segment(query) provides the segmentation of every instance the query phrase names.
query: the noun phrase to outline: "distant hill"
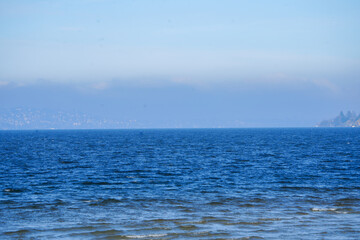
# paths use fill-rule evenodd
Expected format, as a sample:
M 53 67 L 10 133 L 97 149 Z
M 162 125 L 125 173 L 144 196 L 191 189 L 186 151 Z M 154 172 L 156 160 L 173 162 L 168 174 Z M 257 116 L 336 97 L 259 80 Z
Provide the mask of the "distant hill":
M 329 120 L 322 121 L 321 123 L 316 126 L 320 127 L 360 127 L 360 113 L 358 116 L 355 112 L 351 111 L 348 111 L 345 115 L 342 110 L 339 115 L 333 119 Z

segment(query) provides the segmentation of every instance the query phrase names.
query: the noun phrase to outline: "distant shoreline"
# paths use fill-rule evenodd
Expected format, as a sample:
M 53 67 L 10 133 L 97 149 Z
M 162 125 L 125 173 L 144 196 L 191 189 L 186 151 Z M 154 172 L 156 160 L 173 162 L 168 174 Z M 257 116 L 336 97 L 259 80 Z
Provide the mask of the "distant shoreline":
M 336 127 L 330 126 L 332 127 L 320 126 L 315 126 L 311 127 L 236 127 L 230 128 L 232 127 L 220 128 L 221 127 L 215 128 L 202 127 L 192 128 L 108 128 L 104 129 L 100 128 L 78 129 L 68 129 L 64 128 L 54 129 L 6 129 L 0 129 L 0 131 L 118 131 L 137 130 L 141 131 L 152 130 L 238 130 L 255 129 L 253 130 L 260 129 L 258 130 L 265 129 L 346 129 L 359 128 L 357 127 L 341 127 L 343 126 Z

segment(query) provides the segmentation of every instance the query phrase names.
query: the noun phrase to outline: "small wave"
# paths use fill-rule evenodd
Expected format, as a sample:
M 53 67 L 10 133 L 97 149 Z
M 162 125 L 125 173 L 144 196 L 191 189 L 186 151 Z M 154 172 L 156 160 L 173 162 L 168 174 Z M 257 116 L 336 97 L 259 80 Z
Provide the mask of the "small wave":
M 327 212 L 331 213 L 348 214 L 354 212 L 353 209 L 349 208 L 311 208 L 311 211 L 316 212 Z
M 359 198 L 340 198 L 342 199 L 338 199 L 337 201 L 348 202 L 359 202 L 360 200 Z
M 69 160 L 68 160 L 59 160 L 58 162 L 62 164 L 72 164 L 76 162 Z
M 54 202 L 55 207 L 56 206 L 60 206 L 68 204 L 67 203 L 60 199 L 56 199 Z
M 0 200 L 0 204 L 14 204 L 17 202 L 10 200 Z
M 250 204 L 249 203 L 245 204 L 241 204 L 237 206 L 239 207 L 241 207 L 248 208 L 256 207 L 258 206 L 254 204 Z
M 231 224 L 234 225 L 261 225 L 266 223 L 262 221 L 257 221 L 259 222 L 238 222 Z
M 356 198 L 341 198 L 343 199 L 338 199 L 335 204 L 337 206 L 351 206 L 356 204 L 357 205 L 360 201 L 360 199 Z
M 223 205 L 224 203 L 223 202 L 213 201 L 206 204 L 213 206 Z
M 172 228 L 171 227 L 159 226 L 160 227 L 153 226 L 151 227 L 143 226 L 140 224 L 136 224 L 136 225 L 132 227 L 137 228 L 135 231 L 142 231 L 140 232 L 146 231 L 150 232 L 150 231 L 154 232 L 158 231 L 162 231 L 167 230 L 165 231 L 172 230 Z
M 78 165 L 77 168 L 84 169 L 92 168 L 92 166 L 90 165 Z
M 133 239 L 150 238 L 154 238 L 167 236 L 167 234 L 150 234 L 148 235 L 127 235 L 124 237 L 128 238 Z
M 12 231 L 6 232 L 3 234 L 8 235 L 22 235 L 30 233 L 32 231 L 25 229 L 20 229 L 22 230 Z
M 147 222 L 154 222 L 159 223 L 174 222 L 180 222 L 188 220 L 187 218 L 180 218 L 168 219 L 164 219 L 158 218 L 160 219 L 153 219 L 144 221 Z
M 353 209 L 349 208 L 340 208 L 335 211 L 337 213 L 348 214 L 352 213 L 356 213 Z
M 249 201 L 251 202 L 260 203 L 264 203 L 267 201 L 265 199 L 259 198 L 254 198 Z
M 121 231 L 113 229 L 109 230 L 107 230 L 99 231 L 101 230 L 90 232 L 91 235 L 114 235 L 122 233 Z
M 89 205 L 97 205 L 101 206 L 111 204 L 120 203 L 121 201 L 121 200 L 113 198 L 109 198 L 107 199 L 103 199 L 95 200 L 91 201 L 93 200 L 87 200 L 84 202 L 88 202 L 92 203 Z
M 248 237 L 243 237 L 239 239 L 244 240 L 251 240 L 260 239 L 264 239 L 264 238 L 257 236 L 250 236 Z
M 179 176 L 182 174 L 170 172 L 161 172 L 159 171 L 155 174 L 162 176 Z
M 68 232 L 75 231 L 88 231 L 97 229 L 93 226 L 76 226 L 76 227 L 60 228 L 55 228 L 50 230 L 52 231 L 61 232 L 65 232 L 70 231 Z
M 97 238 L 106 239 L 110 237 L 110 238 L 114 238 L 118 239 L 118 238 L 122 239 L 126 239 L 128 237 L 121 235 L 122 233 L 123 232 L 115 229 L 103 230 L 87 231 L 85 230 L 91 230 L 94 228 L 90 227 L 86 227 L 84 228 L 70 228 L 69 230 L 65 229 L 68 231 L 84 231 L 86 232 L 79 232 L 69 233 L 68 237 L 69 236 L 71 236 L 71 239 L 75 237 L 76 239 L 80 237 L 85 237 L 85 239 L 89 239 L 89 235 L 92 236 L 94 236 L 97 240 Z
M 336 211 L 336 208 L 311 208 L 311 211 L 318 212 L 332 211 Z
M 214 217 L 203 217 L 201 221 L 194 222 L 194 223 L 203 224 L 214 223 L 226 225 L 229 225 L 229 220 L 227 219 L 218 218 Z
M 20 193 L 25 191 L 25 189 L 13 188 L 7 188 L 3 189 L 3 192 L 10 193 Z
M 189 237 L 194 238 L 203 238 L 208 239 L 214 237 L 223 237 L 229 235 L 228 233 L 223 232 L 221 233 L 205 231 L 198 232 L 188 231 L 190 232 L 176 233 L 172 233 L 168 234 L 169 236 L 174 237 L 177 239 L 179 238 L 181 239 Z M 226 239 L 228 239 L 227 237 Z
M 182 212 L 191 213 L 196 211 L 196 210 L 192 208 L 179 205 L 177 205 L 176 204 L 175 209 L 177 209 Z
M 301 190 L 302 191 L 306 191 L 319 192 L 323 191 L 325 192 L 330 190 L 326 188 L 320 188 L 304 186 L 281 186 L 280 189 L 282 190 L 297 191 Z
M 271 153 L 262 153 L 258 155 L 261 157 L 265 157 L 263 158 L 272 157 L 277 157 L 279 156 Z
M 197 229 L 198 229 L 198 227 L 194 225 L 181 225 L 178 227 L 182 230 L 191 231 Z
M 33 204 L 29 204 L 24 206 L 20 206 L 12 208 L 13 209 L 35 209 L 33 210 L 38 209 L 42 209 L 50 205 L 46 204 L 34 203 Z
M 297 212 L 294 214 L 301 215 L 308 215 L 308 213 L 304 212 Z
M 280 221 L 283 219 L 279 218 L 261 218 L 258 220 L 263 221 Z
M 89 181 L 85 181 L 80 184 L 85 185 L 111 185 L 111 183 L 107 182 L 95 182 Z

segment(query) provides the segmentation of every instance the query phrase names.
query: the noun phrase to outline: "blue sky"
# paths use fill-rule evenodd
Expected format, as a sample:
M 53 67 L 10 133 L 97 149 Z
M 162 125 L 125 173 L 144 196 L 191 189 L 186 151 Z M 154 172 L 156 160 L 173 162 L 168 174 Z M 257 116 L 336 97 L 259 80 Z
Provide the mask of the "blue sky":
M 249 125 L 263 116 L 257 112 L 269 111 L 270 117 L 257 125 L 271 126 L 285 121 L 287 126 L 308 126 L 343 110 L 360 110 L 360 1 L 260 1 L 185 1 L 142 1 L 80 0 L 76 1 L 14 0 L 10 1 L 0 0 L 0 93 L 2 92 L 0 107 L 31 105 L 30 107 L 41 107 L 48 98 L 60 98 L 71 93 L 78 102 L 84 102 L 78 109 L 86 109 L 86 103 L 99 101 L 111 91 L 117 90 L 105 105 L 116 107 L 115 103 L 126 88 L 131 94 L 122 100 L 131 104 L 122 106 L 123 112 L 131 112 L 135 105 L 144 105 L 142 97 L 133 98 L 145 90 L 148 101 L 162 105 L 170 104 L 165 109 L 182 112 L 182 120 L 190 122 L 196 111 L 204 118 L 213 118 L 213 112 L 225 109 L 222 113 L 225 117 L 220 121 L 245 121 Z M 34 87 L 44 91 L 44 99 L 37 103 L 22 98 L 23 94 L 15 94 L 16 91 L 30 91 L 23 95 L 31 96 Z M 58 91 L 47 97 L 46 92 L 59 85 L 64 86 L 63 91 Z M 140 119 L 153 118 L 152 112 L 135 115 Z M 187 101 L 185 88 L 194 91 L 192 101 Z M 236 105 L 243 114 L 231 114 Z M 159 117 L 167 114 L 159 108 L 156 113 Z M 48 108 L 56 108 L 61 106 L 55 103 Z M 96 91 L 96 95 L 89 95 L 87 91 Z M 174 102 L 184 100 L 173 108 Z M 173 92 L 167 97 L 166 92 Z M 171 96 L 179 96 L 176 100 Z

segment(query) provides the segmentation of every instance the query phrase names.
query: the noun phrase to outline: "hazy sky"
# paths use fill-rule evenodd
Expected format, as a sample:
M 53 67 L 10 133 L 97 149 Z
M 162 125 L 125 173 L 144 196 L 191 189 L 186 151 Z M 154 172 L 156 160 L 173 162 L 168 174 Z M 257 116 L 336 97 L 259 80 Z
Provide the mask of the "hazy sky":
M 20 106 L 39 108 L 77 108 L 82 111 L 101 111 L 88 106 L 105 106 L 109 114 L 115 109 L 122 112 L 122 116 L 155 121 L 162 119 L 191 123 L 195 118 L 205 120 L 219 118 L 218 122 L 243 122 L 245 126 L 309 126 L 342 110 L 360 111 L 360 2 L 356 0 L 280 1 L 228 1 L 195 0 L 190 1 L 90 0 L 67 1 L 25 0 L 0 0 L 0 108 Z

